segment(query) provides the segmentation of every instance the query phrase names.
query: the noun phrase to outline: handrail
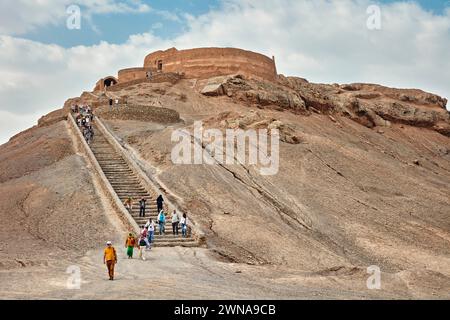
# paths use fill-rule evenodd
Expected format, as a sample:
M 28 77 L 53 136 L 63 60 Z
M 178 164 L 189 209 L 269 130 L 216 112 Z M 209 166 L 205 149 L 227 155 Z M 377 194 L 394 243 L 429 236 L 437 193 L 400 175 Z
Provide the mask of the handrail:
M 91 149 L 85 140 L 81 132 L 76 124 L 72 114 L 70 112 L 67 118 L 71 128 L 75 133 L 76 138 L 78 143 L 82 146 L 89 161 L 94 169 L 94 172 L 98 177 L 100 181 L 100 184 L 105 194 L 110 202 L 112 206 L 121 215 L 118 215 L 121 220 L 131 228 L 134 232 L 139 233 L 140 229 L 138 225 L 131 215 L 126 209 L 118 196 L 114 190 L 102 169 Z
M 156 181 L 151 179 L 138 164 L 142 162 L 134 152 L 128 152 L 117 140 L 112 133 L 108 130 L 99 117 L 97 117 L 96 120 L 97 127 L 111 144 L 116 151 L 122 155 L 127 163 L 136 175 L 141 181 L 149 190 L 153 190 L 157 194 L 162 194 L 166 195 L 165 188 L 164 188 Z M 204 232 L 198 227 L 193 219 L 189 216 L 188 222 L 188 226 L 190 229 L 192 234 L 199 244 L 203 244 L 206 240 Z M 177 210 L 177 212 L 182 213 L 181 206 L 175 201 L 173 202 L 166 196 L 165 201 L 169 208 Z M 128 145 L 127 149 L 131 149 Z

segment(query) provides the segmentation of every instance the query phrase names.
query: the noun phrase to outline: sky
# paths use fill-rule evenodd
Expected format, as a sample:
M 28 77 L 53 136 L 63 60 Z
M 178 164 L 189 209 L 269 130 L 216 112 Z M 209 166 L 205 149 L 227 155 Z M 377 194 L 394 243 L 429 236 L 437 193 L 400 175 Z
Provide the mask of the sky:
M 413 1 L 391 0 L 186 0 L 38 0 L 1 0 L 0 6 L 0 144 L 5 143 L 13 135 L 36 124 L 39 117 L 62 106 L 65 100 L 92 89 L 98 79 L 108 75 L 116 75 L 121 68 L 142 66 L 145 55 L 153 51 L 175 47 L 179 49 L 213 46 L 243 48 L 276 57 L 279 73 L 306 78 L 312 82 L 334 83 L 368 82 L 403 88 L 418 88 L 450 98 L 450 0 L 421 0 Z M 73 11 L 68 11 L 74 4 L 80 11 L 79 19 L 73 19 Z M 80 28 L 67 27 L 77 21 Z

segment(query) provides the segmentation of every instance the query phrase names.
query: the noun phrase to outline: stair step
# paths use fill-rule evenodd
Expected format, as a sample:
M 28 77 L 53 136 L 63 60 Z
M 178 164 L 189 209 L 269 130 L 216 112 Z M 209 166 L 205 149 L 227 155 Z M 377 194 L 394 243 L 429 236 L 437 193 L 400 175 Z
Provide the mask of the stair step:
M 196 240 L 192 238 L 181 238 L 181 234 L 179 238 L 168 238 L 167 236 L 165 239 L 163 235 L 162 238 L 154 238 L 154 242 L 152 243 L 169 242 L 182 242 L 180 243 L 187 242 L 193 242 Z
M 196 242 L 187 242 L 175 243 L 165 242 L 161 242 L 153 245 L 155 246 L 153 247 L 174 247 L 178 246 L 183 247 L 197 247 L 198 245 L 198 243 Z
M 125 197 L 130 197 L 134 199 L 139 198 L 145 197 L 149 197 L 150 196 L 148 193 L 144 192 L 119 192 L 115 191 L 117 195 Z M 137 205 L 137 203 L 132 203 L 132 205 Z
M 126 164 L 117 164 L 105 163 L 99 162 L 99 163 L 103 169 L 111 171 L 124 170 L 131 170 L 131 168 Z
M 93 142 L 90 147 L 103 172 L 117 195 L 123 201 L 129 197 L 133 197 L 133 208 L 130 213 L 138 225 L 142 225 L 146 224 L 149 218 L 156 222 L 158 214 L 157 205 L 155 200 L 157 195 L 146 190 L 139 178 L 130 167 L 120 152 L 117 152 L 114 148 L 98 129 L 97 125 L 94 122 L 94 128 L 96 135 Z M 174 247 L 178 246 L 187 247 L 198 247 L 198 243 L 193 237 L 181 238 L 181 228 L 179 227 L 179 235 L 172 235 L 172 222 L 171 217 L 166 216 L 165 231 L 167 232 L 163 235 L 159 235 L 159 224 L 155 223 L 155 230 L 153 246 L 158 247 Z M 139 200 L 144 197 L 147 201 L 146 208 L 146 215 L 143 217 L 139 217 Z

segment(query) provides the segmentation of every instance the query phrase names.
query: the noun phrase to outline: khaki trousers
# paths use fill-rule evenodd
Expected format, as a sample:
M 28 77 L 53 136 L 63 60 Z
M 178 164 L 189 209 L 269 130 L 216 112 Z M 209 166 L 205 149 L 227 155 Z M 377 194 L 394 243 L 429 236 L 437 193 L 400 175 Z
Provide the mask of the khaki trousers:
M 108 269 L 108 273 L 111 280 L 112 279 L 114 278 L 114 271 L 115 261 L 111 260 L 109 261 L 106 262 L 106 264 Z

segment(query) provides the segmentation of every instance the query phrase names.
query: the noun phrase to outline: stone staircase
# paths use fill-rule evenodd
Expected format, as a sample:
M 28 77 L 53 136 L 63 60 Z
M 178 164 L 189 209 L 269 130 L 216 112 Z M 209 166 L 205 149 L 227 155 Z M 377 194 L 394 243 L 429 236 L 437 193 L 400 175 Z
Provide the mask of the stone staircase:
M 165 229 L 166 235 L 159 235 L 159 226 L 156 221 L 158 215 L 156 201 L 158 195 L 153 192 L 146 190 L 122 156 L 118 153 L 102 134 L 94 123 L 94 129 L 95 135 L 90 147 L 102 170 L 122 203 L 129 197 L 133 197 L 133 206 L 131 214 L 133 218 L 139 226 L 144 225 L 148 220 L 151 217 L 155 223 L 155 229 L 154 246 L 163 247 L 183 246 L 188 247 L 198 246 L 197 241 L 188 234 L 187 238 L 181 238 L 181 227 L 179 230 L 179 235 L 172 235 L 172 228 L 171 213 L 167 212 Z M 139 201 L 144 197 L 147 201 L 145 217 L 139 217 Z

